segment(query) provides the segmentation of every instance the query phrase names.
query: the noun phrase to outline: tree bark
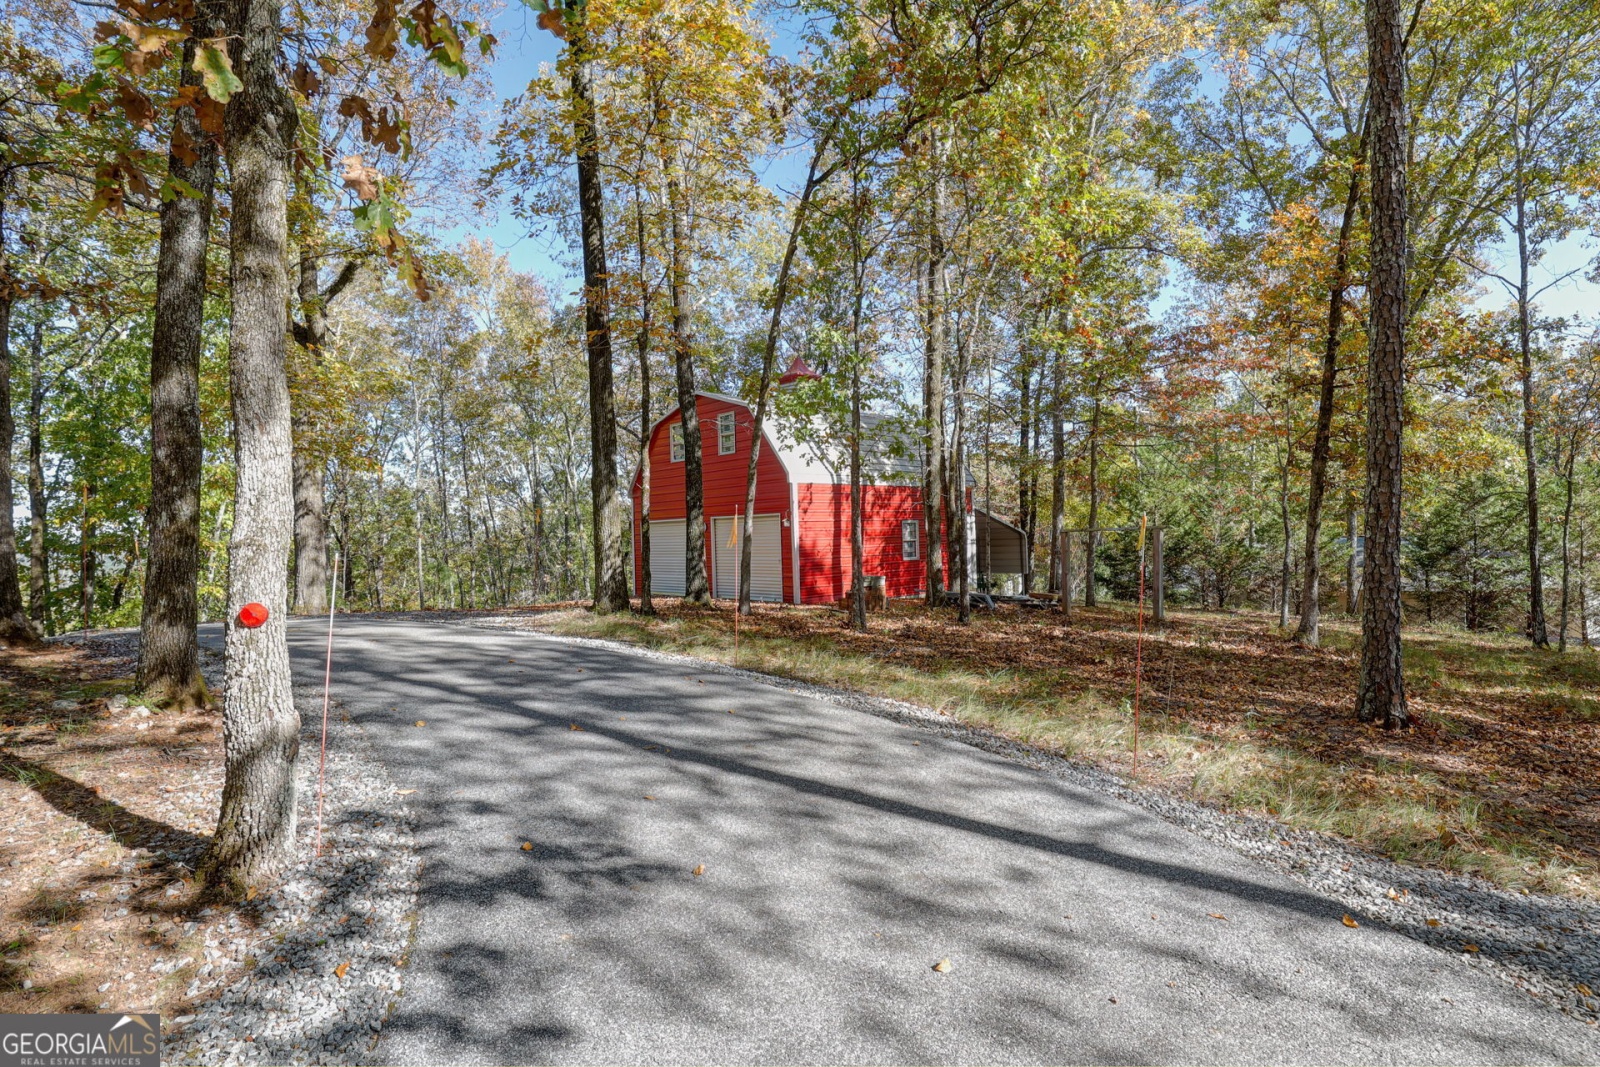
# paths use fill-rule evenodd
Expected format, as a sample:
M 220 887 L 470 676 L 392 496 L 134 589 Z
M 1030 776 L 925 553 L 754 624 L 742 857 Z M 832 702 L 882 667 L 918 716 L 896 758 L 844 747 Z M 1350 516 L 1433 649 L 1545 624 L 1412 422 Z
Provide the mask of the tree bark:
M 1529 604 L 1527 635 L 1535 648 L 1549 648 L 1544 601 L 1540 552 L 1540 521 L 1535 443 L 1534 374 L 1532 362 L 1530 276 L 1531 261 L 1528 243 L 1526 208 L 1526 188 L 1520 132 L 1521 122 L 1513 122 L 1514 178 L 1513 207 L 1513 228 L 1517 241 L 1518 263 L 1517 310 L 1521 389 L 1521 442 L 1525 469 L 1526 529 Z M 1520 86 L 1516 97 L 1520 109 Z
M 640 326 L 637 343 L 641 383 L 640 396 L 640 478 L 641 487 L 639 532 L 640 552 L 635 569 L 640 577 L 640 613 L 647 615 L 655 615 L 652 598 L 650 557 L 651 547 L 650 515 L 651 505 L 651 467 L 650 444 L 652 421 L 651 381 L 649 359 L 651 325 L 652 321 L 651 291 L 646 282 L 647 256 L 643 207 L 636 186 L 635 195 L 636 235 L 641 308 Z
M 30 513 L 30 547 L 28 613 L 37 630 L 47 635 L 54 632 L 50 600 L 49 564 L 47 540 L 49 499 L 44 479 L 42 428 L 45 390 L 43 378 L 43 324 L 35 328 L 31 346 L 27 426 L 28 442 L 28 471 L 27 475 Z
M 617 465 L 617 437 L 610 326 L 609 279 L 604 238 L 604 208 L 593 85 L 592 62 L 576 44 L 571 84 L 577 103 L 575 134 L 585 282 L 584 299 L 588 359 L 595 589 L 592 610 L 601 614 L 629 608 Z
M 673 334 L 676 380 L 685 453 L 686 551 L 686 573 L 685 602 L 709 606 L 711 599 L 706 570 L 701 431 L 698 416 L 688 299 L 688 256 L 684 196 L 679 177 L 675 147 L 669 147 L 666 161 L 670 235 L 670 294 L 673 316 Z
M 943 145 L 937 129 L 928 134 L 932 186 L 928 203 L 928 252 L 926 262 L 926 330 L 923 390 L 924 438 L 924 471 L 923 486 L 926 553 L 925 568 L 925 601 L 930 607 L 939 604 L 946 585 L 943 555 L 943 498 L 945 483 L 944 365 L 947 334 L 945 265 L 947 254 L 943 235 L 945 187 Z
M 1018 519 L 1024 533 L 1024 552 L 1022 582 L 1022 595 L 1031 596 L 1033 583 L 1032 562 L 1033 536 L 1031 485 L 1032 454 L 1031 435 L 1033 416 L 1031 390 L 1032 369 L 1030 361 L 1025 355 L 1021 362 L 1018 461 Z
M 149 541 L 142 608 L 138 683 L 148 700 L 159 706 L 185 710 L 211 703 L 200 669 L 197 650 L 200 495 L 204 449 L 199 406 L 199 374 L 204 319 L 207 255 L 218 160 L 218 144 L 202 130 L 192 106 L 176 110 L 168 174 L 198 191 L 199 197 L 176 196 L 161 206 L 155 311 L 151 355 L 151 498 L 149 510 Z M 180 85 L 199 86 L 202 77 L 192 67 L 196 45 L 192 38 L 184 44 Z M 177 152 L 181 140 L 187 142 L 189 153 Z M 197 158 L 185 163 L 185 153 Z
M 243 86 L 226 105 L 225 128 L 232 205 L 230 243 L 233 308 L 229 350 L 232 412 L 235 435 L 235 516 L 229 543 L 228 614 L 225 623 L 227 686 L 224 721 L 225 777 L 218 826 L 200 874 L 212 891 L 235 895 L 275 874 L 292 858 L 296 821 L 296 765 L 299 749 L 299 717 L 293 701 L 286 640 L 287 564 L 292 537 L 291 417 L 286 375 L 289 288 L 286 208 L 289 190 L 289 159 L 298 121 L 294 103 L 277 79 L 281 8 L 277 0 L 231 0 L 229 27 L 234 69 Z M 237 610 L 253 601 L 268 607 L 266 624 L 252 630 L 239 624 Z
M 1318 410 L 1309 471 L 1304 556 L 1304 574 L 1300 616 L 1295 639 L 1306 647 L 1318 647 L 1320 640 L 1320 531 L 1322 507 L 1326 490 L 1340 341 L 1342 337 L 1346 294 L 1350 284 L 1349 242 L 1360 203 L 1360 170 L 1365 164 L 1368 123 L 1364 117 L 1359 145 L 1350 178 L 1336 249 L 1333 280 L 1330 286 L 1320 374 Z
M 1089 437 L 1089 498 L 1088 531 L 1086 535 L 1085 584 L 1084 603 L 1086 607 L 1097 607 L 1097 594 L 1095 586 L 1095 566 L 1099 537 L 1098 521 L 1099 517 L 1099 435 L 1101 416 L 1100 386 L 1097 381 Z
M 19 582 L 13 506 L 12 453 L 15 431 L 11 399 L 10 325 L 13 303 L 8 266 L 4 245 L 4 201 L 10 176 L 6 175 L 0 182 L 0 280 L 0 365 L 0 647 L 37 647 L 40 643 L 39 635 L 24 609 Z
M 1053 359 L 1053 378 L 1051 394 L 1052 446 L 1052 492 L 1050 538 L 1052 561 L 1048 587 L 1062 596 L 1062 607 L 1066 609 L 1065 598 L 1069 594 L 1064 579 L 1068 565 L 1062 553 L 1065 512 L 1065 348 L 1058 344 Z
M 1372 188 L 1367 447 L 1366 546 L 1363 574 L 1362 653 L 1356 700 L 1357 719 L 1392 729 L 1409 727 L 1401 657 L 1402 594 L 1401 572 L 1402 454 L 1407 293 L 1408 201 L 1406 165 L 1406 62 L 1401 0 L 1366 0 L 1372 142 Z
M 1574 431 L 1567 454 L 1564 473 L 1565 497 L 1561 528 L 1561 564 L 1560 607 L 1558 644 L 1559 652 L 1567 649 L 1567 636 L 1570 614 L 1571 568 L 1571 528 L 1574 506 L 1574 466 L 1578 444 L 1578 432 Z

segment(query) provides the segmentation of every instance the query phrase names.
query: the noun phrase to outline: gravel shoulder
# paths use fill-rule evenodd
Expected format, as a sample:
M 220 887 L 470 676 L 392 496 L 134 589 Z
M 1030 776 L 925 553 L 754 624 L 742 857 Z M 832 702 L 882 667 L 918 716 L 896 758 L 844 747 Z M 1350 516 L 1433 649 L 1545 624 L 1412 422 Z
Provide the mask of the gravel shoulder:
M 414 926 L 419 866 L 410 811 L 358 726 L 335 706 L 328 720 L 325 802 L 320 856 L 316 855 L 318 758 L 322 728 L 320 689 L 297 685 L 295 695 L 302 722 L 297 863 L 270 891 L 257 900 L 256 923 L 220 949 L 243 965 L 243 973 L 189 1016 L 177 1019 L 164 1034 L 164 1062 L 176 1064 L 369 1064 L 384 1021 L 401 995 L 405 960 Z
M 966 724 L 930 708 L 807 683 L 613 641 L 551 634 L 539 628 L 537 616 L 464 614 L 444 617 L 429 613 L 429 621 L 538 633 L 548 640 L 611 649 L 709 673 L 745 679 L 931 731 L 1130 804 L 1279 871 L 1347 907 L 1356 921 L 1381 924 L 1456 956 L 1461 963 L 1495 976 L 1545 1003 L 1595 1027 L 1600 1016 L 1600 910 L 1579 899 L 1501 889 L 1484 879 L 1400 864 L 1356 848 L 1332 836 L 1289 829 L 1271 820 L 1223 811 L 1148 789 L 1131 787 L 1125 779 Z

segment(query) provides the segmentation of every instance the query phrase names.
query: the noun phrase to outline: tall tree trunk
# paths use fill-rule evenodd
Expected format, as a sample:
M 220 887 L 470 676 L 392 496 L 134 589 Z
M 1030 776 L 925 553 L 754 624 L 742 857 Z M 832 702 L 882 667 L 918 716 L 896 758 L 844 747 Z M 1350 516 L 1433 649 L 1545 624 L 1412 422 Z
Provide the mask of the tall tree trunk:
M 652 320 L 651 291 L 646 281 L 647 260 L 645 227 L 642 202 L 637 186 L 635 192 L 635 215 L 641 313 L 637 344 L 640 373 L 640 472 L 641 494 L 639 532 L 640 553 L 635 565 L 640 579 L 640 612 L 646 615 L 655 614 L 652 598 L 650 557 L 651 549 L 650 513 L 651 509 L 651 468 L 650 445 L 652 422 L 651 382 L 649 359 Z
M 670 297 L 673 314 L 673 333 L 676 380 L 685 453 L 686 559 L 685 601 L 709 606 L 711 599 L 706 570 L 705 529 L 703 498 L 703 457 L 694 372 L 688 289 L 688 256 L 684 196 L 678 171 L 676 150 L 669 136 L 666 165 L 670 236 Z
M 1030 360 L 1025 356 L 1021 361 L 1018 461 L 1018 521 L 1024 532 L 1024 552 L 1022 582 L 1022 595 L 1031 596 L 1033 583 L 1032 564 L 1034 528 L 1030 520 L 1032 513 L 1031 485 L 1032 451 L 1031 434 L 1033 418 L 1031 388 L 1032 369 Z
M 946 251 L 943 230 L 944 222 L 945 188 L 943 143 L 936 129 L 929 134 L 931 185 L 927 214 L 926 307 L 925 361 L 923 385 L 924 445 L 923 494 L 924 498 L 926 603 L 931 606 L 939 604 L 946 586 L 942 544 L 944 537 L 943 497 L 946 483 L 945 456 L 945 352 L 947 341 Z
M 1345 612 L 1353 617 L 1358 613 L 1360 606 L 1360 590 L 1361 558 L 1358 554 L 1358 541 L 1359 533 L 1357 509 L 1353 500 L 1346 505 L 1346 537 L 1349 548 L 1349 555 L 1346 565 L 1345 596 Z
M 1095 586 L 1095 568 L 1099 537 L 1099 443 L 1101 415 L 1100 383 L 1096 381 L 1089 437 L 1089 495 L 1088 532 L 1086 536 L 1085 583 L 1084 603 L 1086 607 L 1097 607 L 1097 594 Z
M 604 208 L 593 85 L 593 63 L 582 44 L 575 46 L 571 88 L 577 101 L 575 132 L 584 270 L 584 299 L 588 359 L 594 556 L 594 611 L 601 614 L 629 608 L 626 561 L 617 469 L 617 440 L 610 326 L 609 279 L 604 238 Z
M 0 287 L 0 647 L 36 647 L 40 642 L 39 635 L 25 611 L 19 582 L 13 508 L 12 453 L 15 431 L 11 400 L 10 325 L 13 301 L 9 290 Z M 4 246 L 4 199 L 9 178 L 0 178 L 0 277 L 9 278 Z
M 229 351 L 232 413 L 235 432 L 235 515 L 229 544 L 228 611 L 225 623 L 227 678 L 224 725 L 225 777 L 218 826 L 201 871 L 205 884 L 234 895 L 271 876 L 291 859 L 296 827 L 296 765 L 299 749 L 299 717 L 293 701 L 286 638 L 288 556 L 292 540 L 291 417 L 286 375 L 289 287 L 286 207 L 289 193 L 289 159 L 298 121 L 294 103 L 277 79 L 281 8 L 277 0 L 231 0 L 230 42 L 235 72 L 243 85 L 226 106 L 225 127 L 232 207 L 230 245 L 233 308 Z M 252 630 L 239 624 L 237 611 L 251 601 L 269 608 L 266 624 Z
M 1068 563 L 1062 556 L 1062 535 L 1064 531 L 1066 483 L 1065 458 L 1065 349 L 1059 344 L 1054 352 L 1051 400 L 1052 440 L 1052 495 L 1050 531 L 1051 559 L 1050 590 L 1059 592 L 1063 605 L 1070 594 L 1065 581 Z
M 864 527 L 861 458 L 862 436 L 862 364 L 861 335 L 864 297 L 859 228 L 851 229 L 853 294 L 851 322 L 850 415 L 850 524 L 851 554 L 850 623 L 852 630 L 867 632 L 867 618 L 864 564 Z
M 952 450 L 950 479 L 951 497 L 948 507 L 950 532 L 949 541 L 951 557 L 956 576 L 958 624 L 971 625 L 971 582 L 967 517 L 967 467 L 965 405 L 970 353 L 970 332 L 958 326 L 953 396 Z
M 1292 524 L 1290 506 L 1290 468 L 1293 444 L 1291 415 L 1288 394 L 1286 389 L 1284 408 L 1284 455 L 1280 470 L 1279 501 L 1282 542 L 1280 580 L 1279 627 L 1283 630 L 1287 629 L 1290 621 L 1293 573 Z
M 54 632 L 50 600 L 49 562 L 47 541 L 49 500 L 44 477 L 42 438 L 43 406 L 45 391 L 43 376 L 43 324 L 36 327 L 31 347 L 29 402 L 27 420 L 28 448 L 28 471 L 27 475 L 30 512 L 30 545 L 28 613 L 36 628 L 47 635 Z
M 1513 196 L 1513 227 L 1517 241 L 1518 265 L 1517 307 L 1521 389 L 1521 440 L 1525 470 L 1526 528 L 1529 603 L 1527 634 L 1534 648 L 1549 648 L 1546 620 L 1540 554 L 1540 523 L 1537 466 L 1535 452 L 1534 374 L 1532 360 L 1530 277 L 1531 260 L 1528 243 L 1526 208 L 1526 188 L 1519 121 L 1513 123 L 1514 191 Z M 1516 99 L 1520 110 L 1520 86 Z
M 200 500 L 203 448 L 199 403 L 199 373 L 204 320 L 207 256 L 218 156 L 217 142 L 202 130 L 192 106 L 176 110 L 168 164 L 169 176 L 195 189 L 199 197 L 176 196 L 161 206 L 155 306 L 151 355 L 151 498 L 148 515 L 149 541 L 142 608 L 138 683 L 148 701 L 182 710 L 211 703 L 199 666 L 197 645 Z M 192 38 L 184 44 L 180 85 L 199 86 L 202 77 L 192 68 L 196 45 Z M 220 29 L 213 15 L 210 30 Z
M 831 144 L 835 127 L 829 126 L 814 145 L 806 179 L 792 220 L 788 239 L 775 281 L 772 307 L 764 348 L 746 476 L 745 499 L 741 536 L 738 590 L 738 611 L 746 616 L 752 611 L 750 590 L 759 457 L 762 446 L 770 392 L 794 257 L 814 192 L 827 175 L 819 175 L 818 165 Z M 798 524 L 791 531 L 798 538 Z
M 1574 431 L 1567 454 L 1564 473 L 1565 499 L 1562 519 L 1560 609 L 1558 642 L 1559 650 L 1563 652 L 1567 649 L 1567 635 L 1570 613 L 1570 549 L 1571 543 L 1570 534 L 1574 505 L 1574 466 L 1578 443 L 1578 433 Z
M 91 627 L 96 605 L 97 565 L 98 557 L 94 547 L 94 523 L 90 513 L 90 501 L 95 492 L 94 483 L 84 482 L 82 489 L 82 508 L 80 524 L 80 570 L 78 588 L 80 602 L 79 607 L 82 628 L 86 633 Z
M 1409 727 L 1401 658 L 1402 593 L 1401 556 L 1403 402 L 1407 311 L 1408 201 L 1406 166 L 1406 55 L 1401 0 L 1366 0 L 1372 142 L 1371 262 L 1368 287 L 1370 305 L 1367 442 L 1366 543 L 1363 579 L 1362 652 L 1356 699 L 1357 719 L 1392 729 Z
M 1318 647 L 1320 640 L 1320 528 L 1330 455 L 1339 349 L 1342 336 L 1346 294 L 1351 283 L 1349 248 L 1354 222 L 1360 206 L 1360 174 L 1365 162 L 1369 123 L 1364 115 L 1358 149 L 1351 170 L 1336 248 L 1333 279 L 1329 289 L 1326 328 L 1323 340 L 1317 417 L 1309 471 L 1304 554 L 1304 573 L 1300 616 L 1295 639 L 1307 647 Z

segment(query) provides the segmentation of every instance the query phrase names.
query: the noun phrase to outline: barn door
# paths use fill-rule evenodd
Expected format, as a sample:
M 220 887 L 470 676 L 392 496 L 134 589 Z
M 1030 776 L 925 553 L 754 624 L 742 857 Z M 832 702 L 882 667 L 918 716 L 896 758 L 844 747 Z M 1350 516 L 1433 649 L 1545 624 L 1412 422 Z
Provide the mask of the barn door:
M 650 526 L 651 594 L 683 596 L 686 588 L 686 544 L 685 519 L 672 520 L 652 520 Z
M 752 600 L 781 602 L 783 598 L 782 581 L 782 529 L 779 515 L 757 515 L 752 546 L 751 595 Z M 713 518 L 714 553 L 713 557 L 714 579 L 714 596 L 731 600 L 737 596 L 739 571 L 740 547 L 734 535 L 736 520 L 730 517 Z M 742 534 L 742 520 L 737 533 Z

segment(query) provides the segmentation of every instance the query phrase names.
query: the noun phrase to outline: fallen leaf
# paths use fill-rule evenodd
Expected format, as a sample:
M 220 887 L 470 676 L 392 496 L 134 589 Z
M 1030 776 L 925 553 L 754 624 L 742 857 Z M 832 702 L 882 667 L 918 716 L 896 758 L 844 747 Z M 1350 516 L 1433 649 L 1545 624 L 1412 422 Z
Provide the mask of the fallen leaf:
M 1219 920 L 1228 921 L 1226 915 L 1219 913 L 1208 913 L 1209 917 Z
M 350 968 L 350 961 L 345 961 L 335 968 L 335 973 L 338 978 L 343 979 Z
M 576 671 L 578 673 L 584 673 L 585 669 L 581 668 L 577 668 Z
M 1586 997 L 1591 997 L 1595 995 L 1592 990 L 1587 984 L 1581 983 L 1576 984 L 1576 990 Z
M 705 870 L 704 864 L 700 864 L 695 867 L 691 873 L 696 877 L 702 876 Z
M 425 720 L 417 720 L 415 724 L 416 727 L 424 727 L 426 724 Z
M 1352 929 L 1359 928 L 1360 923 L 1347 913 L 1343 916 L 1342 920 L 1343 924 Z
M 522 851 L 532 851 L 533 847 L 531 842 L 525 842 L 520 846 Z
M 1430 918 L 1426 920 L 1426 925 L 1430 927 L 1438 927 L 1442 925 L 1441 920 Z
M 1114 996 L 1110 996 L 1108 999 L 1110 1004 L 1118 1004 L 1118 998 Z
M 249 886 L 244 897 L 248 901 L 252 901 L 258 896 L 258 888 L 254 886 Z
M 396 791 L 398 795 L 409 795 L 413 794 L 418 790 L 414 789 L 402 789 Z
M 643 799 L 650 801 L 654 801 L 656 798 L 651 795 L 644 795 Z
M 1480 951 L 1480 947 L 1475 944 L 1471 943 L 1467 943 L 1463 945 L 1463 951 L 1471 953 L 1476 953 Z
M 75 932 L 82 930 L 82 924 L 80 923 L 72 925 L 71 930 Z
M 729 709 L 727 713 L 731 715 L 736 714 L 735 710 L 731 709 Z
M 1389 899 L 1399 901 L 1401 895 L 1391 888 L 1386 894 Z
M 575 731 L 583 731 L 583 728 L 575 723 L 571 723 L 568 730 Z
M 952 970 L 952 965 L 949 959 L 941 959 L 932 966 L 932 970 L 939 973 L 947 973 Z

